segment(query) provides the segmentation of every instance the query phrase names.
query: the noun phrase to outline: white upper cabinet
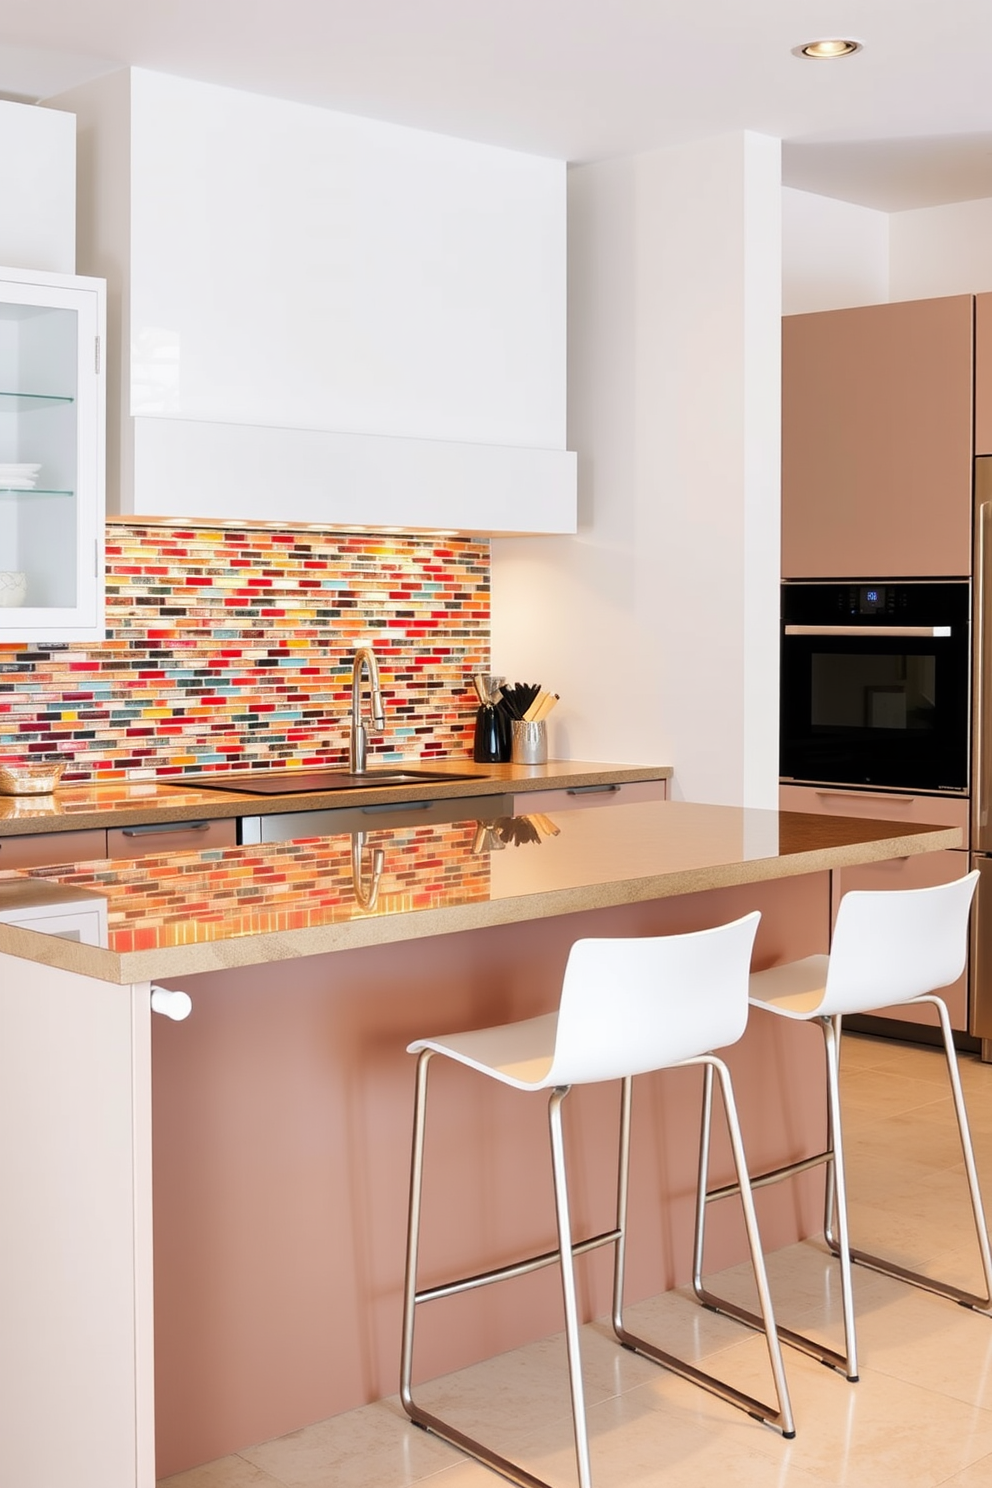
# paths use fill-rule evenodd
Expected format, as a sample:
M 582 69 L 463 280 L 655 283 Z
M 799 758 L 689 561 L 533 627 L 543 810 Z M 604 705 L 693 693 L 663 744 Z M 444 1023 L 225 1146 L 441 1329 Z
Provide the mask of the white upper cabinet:
M 121 281 L 123 374 L 119 416 L 120 479 L 111 484 L 111 509 L 133 515 L 339 525 L 438 527 L 477 532 L 572 531 L 575 525 L 575 459 L 565 449 L 566 329 L 566 169 L 562 162 L 137 69 L 91 83 L 56 102 L 77 114 L 89 148 L 80 163 L 80 258 L 84 266 Z
M 104 397 L 103 348 L 105 340 L 104 287 L 99 280 L 0 268 L 0 640 L 32 642 L 103 639 Z

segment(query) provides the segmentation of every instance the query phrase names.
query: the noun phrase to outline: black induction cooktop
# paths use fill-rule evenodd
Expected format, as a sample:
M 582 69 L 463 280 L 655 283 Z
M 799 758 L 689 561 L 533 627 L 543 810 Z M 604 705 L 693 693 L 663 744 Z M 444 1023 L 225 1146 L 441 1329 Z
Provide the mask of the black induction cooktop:
M 450 782 L 480 778 L 476 775 L 397 768 L 370 769 L 359 774 L 333 770 L 260 771 L 242 775 L 190 775 L 160 781 L 156 783 L 187 789 L 212 790 L 264 796 L 314 793 Z

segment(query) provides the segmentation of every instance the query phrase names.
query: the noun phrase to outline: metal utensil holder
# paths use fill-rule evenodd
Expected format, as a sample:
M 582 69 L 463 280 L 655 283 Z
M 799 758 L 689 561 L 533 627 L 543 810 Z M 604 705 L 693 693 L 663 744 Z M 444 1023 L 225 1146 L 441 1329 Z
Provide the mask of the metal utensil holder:
M 513 720 L 512 725 L 511 761 L 518 764 L 542 764 L 547 762 L 547 730 L 545 721 L 530 722 L 522 720 Z

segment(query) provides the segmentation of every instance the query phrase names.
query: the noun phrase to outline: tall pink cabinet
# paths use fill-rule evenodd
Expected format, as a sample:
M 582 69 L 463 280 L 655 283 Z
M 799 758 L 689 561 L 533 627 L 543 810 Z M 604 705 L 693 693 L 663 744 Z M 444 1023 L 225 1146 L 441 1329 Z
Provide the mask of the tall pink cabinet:
M 992 292 L 975 296 L 975 398 L 974 421 L 975 455 L 992 455 Z
M 969 577 L 972 567 L 972 478 L 974 453 L 992 453 L 992 294 L 900 302 L 786 317 L 783 323 L 782 570 L 784 579 L 893 579 Z M 939 822 L 961 826 L 968 847 L 968 799 L 787 785 L 781 788 L 781 808 L 821 814 Z M 949 851 L 835 874 L 832 912 L 847 889 L 914 888 L 943 882 L 967 872 L 968 852 Z M 968 988 L 964 977 L 947 994 L 955 1029 L 968 1030 Z
M 782 574 L 786 578 L 868 578 L 966 576 L 970 571 L 975 299 L 967 295 L 785 317 L 783 324 Z M 984 395 L 984 417 L 992 442 L 992 396 Z M 992 306 L 981 306 L 992 341 Z M 992 368 L 981 364 L 991 386 Z

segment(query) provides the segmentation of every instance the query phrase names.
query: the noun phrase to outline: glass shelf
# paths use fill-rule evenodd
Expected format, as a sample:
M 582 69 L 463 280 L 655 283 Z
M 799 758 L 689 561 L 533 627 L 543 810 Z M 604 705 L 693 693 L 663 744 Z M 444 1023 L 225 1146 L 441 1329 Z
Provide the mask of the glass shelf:
M 27 497 L 34 496 L 61 496 L 70 497 L 74 495 L 73 490 L 58 489 L 11 487 L 0 486 L 0 497 L 7 496 Z
M 69 396 L 37 394 L 24 392 L 0 390 L 0 411 L 20 410 L 24 411 L 49 405 L 70 404 L 74 403 L 74 398 Z

